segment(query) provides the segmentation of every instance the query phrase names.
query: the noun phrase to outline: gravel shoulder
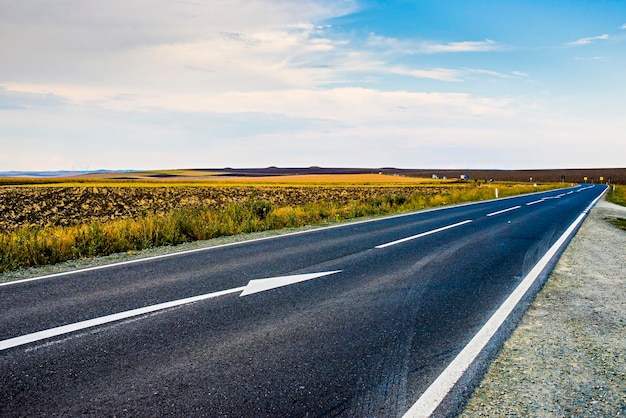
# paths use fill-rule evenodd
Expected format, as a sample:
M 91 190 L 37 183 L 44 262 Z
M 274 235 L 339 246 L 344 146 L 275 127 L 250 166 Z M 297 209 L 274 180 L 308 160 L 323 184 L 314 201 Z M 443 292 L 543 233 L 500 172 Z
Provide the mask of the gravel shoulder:
M 626 232 L 610 224 L 607 219 L 618 217 L 626 218 L 626 208 L 601 200 L 592 210 L 558 262 L 550 277 L 517 328 L 506 342 L 499 355 L 470 399 L 461 417 L 529 416 L 536 417 L 612 417 L 626 415 L 626 304 Z

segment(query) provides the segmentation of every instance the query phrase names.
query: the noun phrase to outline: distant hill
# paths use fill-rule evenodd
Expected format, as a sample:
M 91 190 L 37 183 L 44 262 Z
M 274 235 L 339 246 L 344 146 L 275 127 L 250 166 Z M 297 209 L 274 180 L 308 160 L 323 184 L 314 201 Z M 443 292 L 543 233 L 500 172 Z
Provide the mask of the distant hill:
M 404 169 L 388 167 L 382 168 L 325 168 L 319 167 L 297 168 L 289 168 L 269 167 L 265 168 L 211 169 L 206 171 L 223 171 L 223 175 L 243 177 L 248 176 L 268 176 L 291 175 L 320 174 L 352 174 L 375 173 L 430 178 L 434 175 L 440 178 L 446 177 L 449 179 L 458 178 L 462 175 L 468 175 L 470 180 L 518 181 L 529 182 L 546 182 L 591 183 L 608 182 L 622 184 L 626 184 L 626 168 L 559 169 L 522 170 L 476 169 Z
M 82 171 L 61 170 L 59 171 L 0 171 L 0 177 L 9 178 L 22 178 L 22 177 L 39 178 L 72 177 L 81 176 L 92 174 L 117 173 L 135 171 L 133 170 L 124 171 L 108 170 L 102 170 L 90 171 L 86 170 Z
M 136 170 L 60 171 L 12 171 L 0 172 L 0 178 L 30 178 L 49 179 L 68 177 L 80 177 L 93 179 L 104 178 L 121 180 L 146 179 L 181 179 L 204 178 L 216 176 L 223 177 L 265 177 L 290 175 L 325 174 L 359 174 L 378 173 L 414 177 L 459 179 L 462 175 L 468 176 L 470 181 L 474 180 L 481 181 L 552 182 L 579 183 L 609 183 L 626 184 L 626 168 L 552 169 L 520 170 L 478 169 L 405 169 L 389 167 L 377 168 L 328 168 L 315 166 L 299 168 L 295 167 L 277 167 L 273 166 L 264 168 L 197 168 L 193 169 L 140 171 Z

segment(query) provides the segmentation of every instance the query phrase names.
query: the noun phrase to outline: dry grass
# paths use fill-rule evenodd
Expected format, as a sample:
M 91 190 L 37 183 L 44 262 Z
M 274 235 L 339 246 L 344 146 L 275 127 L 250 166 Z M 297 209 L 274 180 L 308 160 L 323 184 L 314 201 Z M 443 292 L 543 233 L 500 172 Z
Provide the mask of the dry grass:
M 610 186 L 609 190 L 606 196 L 606 200 L 626 207 L 626 185 L 614 185 Z
M 606 200 L 610 202 L 624 206 L 626 206 L 626 186 L 622 185 L 615 185 L 610 187 L 609 191 L 606 196 Z M 626 230 L 626 218 L 614 218 L 609 221 L 622 230 Z
M 43 179 L 37 178 L 0 178 L 0 185 L 23 186 L 68 187 L 192 187 L 227 186 L 262 186 L 273 187 L 298 186 L 330 186 L 334 185 L 347 186 L 365 186 L 369 185 L 384 186 L 411 185 L 441 185 L 454 184 L 457 180 L 435 180 L 426 178 L 408 177 L 377 174 L 327 174 L 293 175 L 246 177 L 228 176 L 214 174 L 203 176 L 195 176 L 193 172 L 171 171 L 169 175 L 167 172 L 134 173 L 126 178 L 117 174 L 109 174 L 94 176 Z
M 559 187 L 559 183 L 543 185 L 537 188 L 527 184 L 480 184 L 476 182 L 447 183 L 378 175 L 302 176 L 281 177 L 281 183 L 254 182 L 247 177 L 245 185 L 238 185 L 237 179 L 218 186 L 214 183 L 197 183 L 161 182 L 139 187 L 136 183 L 105 181 L 74 183 L 69 187 L 62 184 L 0 187 L 0 272 L 82 258 L 214 238 L 221 236 L 333 222 L 366 216 L 377 216 L 463 202 L 494 198 L 494 188 L 498 187 L 500 197 Z
M 424 178 L 395 176 L 380 174 L 308 174 L 306 175 L 296 175 L 252 177 L 214 177 L 213 182 L 225 184 L 253 184 L 276 185 L 375 185 L 397 185 L 401 184 L 406 185 L 422 185 L 426 184 L 435 185 L 440 185 L 452 182 L 448 180 L 435 180 Z

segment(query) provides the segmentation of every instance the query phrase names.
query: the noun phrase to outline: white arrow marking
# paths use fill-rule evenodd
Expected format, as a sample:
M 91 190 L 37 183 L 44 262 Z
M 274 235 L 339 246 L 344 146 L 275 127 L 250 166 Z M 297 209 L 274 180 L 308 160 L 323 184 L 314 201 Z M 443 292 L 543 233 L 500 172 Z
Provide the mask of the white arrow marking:
M 241 297 L 288 285 L 321 277 L 341 272 L 341 270 L 333 271 L 286 276 L 271 278 L 254 280 L 250 281 L 243 291 L 240 295 Z
M 244 296 L 324 276 L 340 272 L 341 270 L 327 272 L 303 274 L 279 277 L 250 281 L 247 286 L 234 288 L 202 295 L 167 302 L 131 310 L 61 326 L 16 337 L 0 341 L 0 351 L 49 338 L 71 333 L 77 331 L 154 312 L 217 297 L 242 291 L 240 296 Z

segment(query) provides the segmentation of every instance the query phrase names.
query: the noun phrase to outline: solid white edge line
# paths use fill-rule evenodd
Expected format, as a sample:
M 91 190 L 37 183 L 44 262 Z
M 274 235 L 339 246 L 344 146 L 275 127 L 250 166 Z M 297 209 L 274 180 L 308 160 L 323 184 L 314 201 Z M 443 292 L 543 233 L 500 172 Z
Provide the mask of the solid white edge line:
M 415 239 L 436 233 L 449 229 L 456 227 L 472 222 L 472 220 L 466 220 L 461 222 L 449 225 L 439 228 L 422 233 L 391 242 L 384 244 L 379 245 L 374 248 L 381 249 Z
M 518 206 L 513 207 L 502 210 L 495 212 L 487 214 L 486 216 L 489 217 L 493 216 L 507 212 L 521 208 L 522 207 L 518 205 Z
M 591 209 L 604 194 L 606 189 L 582 212 L 539 261 L 513 292 L 457 356 L 427 389 L 410 409 L 404 414 L 402 418 L 425 418 L 430 416 L 437 408 L 480 353 L 507 318 L 519 302 L 560 248 L 583 220 Z
M 448 206 L 432 208 L 406 213 L 359 221 L 350 222 L 314 228 L 306 230 L 246 240 L 206 247 L 176 252 L 160 255 L 113 263 L 103 265 L 68 271 L 30 278 L 5 282 L 0 282 L 0 287 L 47 279 L 93 271 L 114 267 L 161 259 L 211 250 L 250 243 L 309 233 L 324 230 L 345 227 L 373 222 L 377 222 L 385 220 L 410 216 L 437 211 L 482 204 L 519 198 L 535 194 L 538 195 L 571 188 L 570 186 L 565 188 L 536 192 L 496 199 L 492 199 L 475 202 L 469 202 Z M 573 187 L 581 187 L 579 185 Z
M 204 300 L 242 291 L 245 289 L 245 286 L 192 297 L 158 304 L 109 315 L 49 329 L 8 339 L 0 341 L 0 351 L 49 338 L 109 323 L 126 319 L 137 316 Z

